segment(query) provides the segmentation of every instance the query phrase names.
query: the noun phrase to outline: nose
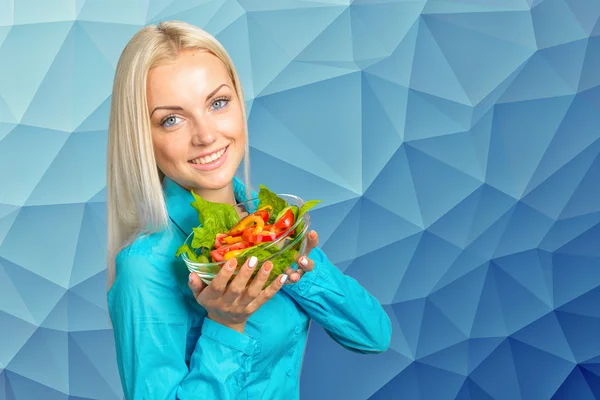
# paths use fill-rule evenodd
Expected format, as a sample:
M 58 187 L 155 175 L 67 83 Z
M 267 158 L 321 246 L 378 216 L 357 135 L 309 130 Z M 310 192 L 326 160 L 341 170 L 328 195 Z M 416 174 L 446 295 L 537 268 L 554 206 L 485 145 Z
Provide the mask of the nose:
M 193 119 L 192 130 L 191 128 L 192 144 L 195 146 L 204 146 L 209 145 L 215 142 L 216 138 L 215 127 L 205 115 L 201 115 Z

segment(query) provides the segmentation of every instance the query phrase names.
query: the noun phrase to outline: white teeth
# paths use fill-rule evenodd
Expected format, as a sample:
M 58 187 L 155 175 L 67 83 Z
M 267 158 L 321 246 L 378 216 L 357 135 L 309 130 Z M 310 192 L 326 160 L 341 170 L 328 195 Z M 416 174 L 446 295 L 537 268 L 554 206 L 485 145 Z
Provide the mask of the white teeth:
M 193 163 L 196 164 L 204 164 L 215 161 L 216 160 L 220 158 L 224 153 L 226 149 L 226 148 L 207 156 L 198 158 L 190 161 Z

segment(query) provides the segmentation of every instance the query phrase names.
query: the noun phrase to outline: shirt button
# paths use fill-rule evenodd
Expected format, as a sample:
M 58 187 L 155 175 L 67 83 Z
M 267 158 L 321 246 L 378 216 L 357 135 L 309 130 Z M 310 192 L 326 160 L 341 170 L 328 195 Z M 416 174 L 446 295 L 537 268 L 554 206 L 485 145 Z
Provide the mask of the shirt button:
M 293 373 L 292 369 L 288 369 L 286 373 L 288 377 L 289 376 L 292 374 L 292 371 Z
M 301 329 L 301 328 L 299 325 L 295 327 L 295 332 L 296 334 L 300 333 Z
M 299 286 L 300 291 L 301 290 L 304 290 L 306 288 L 306 284 L 305 282 L 301 282 Z

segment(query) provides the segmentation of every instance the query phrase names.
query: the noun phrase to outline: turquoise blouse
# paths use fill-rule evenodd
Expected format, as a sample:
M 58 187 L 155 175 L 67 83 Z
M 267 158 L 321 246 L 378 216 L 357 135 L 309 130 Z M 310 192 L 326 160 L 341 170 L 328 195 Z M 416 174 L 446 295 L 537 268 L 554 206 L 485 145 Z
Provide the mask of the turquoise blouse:
M 126 399 L 248 399 L 259 400 L 299 399 L 299 379 L 310 321 L 314 320 L 325 329 L 331 338 L 348 350 L 359 353 L 378 353 L 387 350 L 391 336 L 390 319 L 377 300 L 354 279 L 345 275 L 329 261 L 320 248 L 314 248 L 308 256 L 315 261 L 315 267 L 294 284 L 286 284 L 276 295 L 249 318 L 243 334 L 206 318 L 207 311 L 196 302 L 188 285 L 189 272 L 181 259 L 175 258 L 174 253 L 187 236 L 178 227 L 188 233 L 199 224 L 197 213 L 190 205 L 193 199 L 190 193 L 169 178 L 165 178 L 163 185 L 168 212 L 172 222 L 168 228 L 160 232 L 138 237 L 133 243 L 119 252 L 116 259 L 116 279 L 108 294 L 108 307 L 114 330 L 118 368 Z M 234 185 L 236 200 L 246 201 L 244 184 L 235 176 Z

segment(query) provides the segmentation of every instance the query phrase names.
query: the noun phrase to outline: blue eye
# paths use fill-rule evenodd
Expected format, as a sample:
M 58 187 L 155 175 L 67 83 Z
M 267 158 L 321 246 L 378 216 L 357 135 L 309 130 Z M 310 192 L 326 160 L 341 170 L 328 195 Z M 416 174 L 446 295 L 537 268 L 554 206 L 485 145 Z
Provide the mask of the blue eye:
M 230 100 L 230 98 L 228 97 L 224 97 L 222 98 L 217 99 L 212 103 L 211 108 L 213 110 L 219 110 L 223 108 L 227 105 Z M 217 107 L 213 107 L 216 105 L 217 105 Z
M 161 122 L 161 126 L 168 128 L 174 126 L 180 118 L 176 116 L 172 115 L 173 116 L 168 116 Z

